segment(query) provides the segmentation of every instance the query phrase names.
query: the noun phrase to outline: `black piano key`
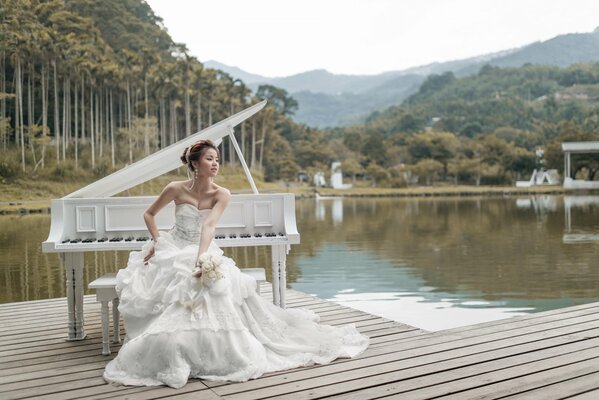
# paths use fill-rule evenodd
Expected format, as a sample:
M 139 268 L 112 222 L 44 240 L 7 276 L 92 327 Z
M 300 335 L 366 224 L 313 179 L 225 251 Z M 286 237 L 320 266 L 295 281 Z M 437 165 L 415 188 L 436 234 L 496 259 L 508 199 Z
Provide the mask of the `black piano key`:
M 112 238 L 108 241 L 113 242 L 119 242 L 123 240 L 123 238 L 121 237 L 114 237 L 116 238 Z
M 285 236 L 283 233 L 279 232 L 279 236 L 283 236 L 281 237 Z
M 95 241 L 95 239 L 88 238 L 83 240 L 82 239 L 82 243 L 91 243 Z
M 130 242 L 136 239 L 133 237 L 128 237 L 124 239 L 126 240 L 124 241 Z
M 98 242 L 105 242 L 109 239 L 108 238 L 104 238 L 106 237 L 98 239 Z
M 70 242 L 70 239 L 66 238 L 68 239 L 63 240 L 62 243 L 66 243 Z
M 237 235 L 235 234 L 230 234 L 229 237 L 230 238 L 235 239 L 233 238 L 237 238 Z
M 261 238 L 262 236 L 262 234 L 258 233 L 257 232 L 254 236 L 258 238 Z
M 72 240 L 71 239 L 70 243 L 80 243 L 81 241 L 81 239 L 79 238 L 76 239 Z
M 135 239 L 137 240 L 135 241 L 144 242 L 148 240 L 148 237 L 139 237 Z

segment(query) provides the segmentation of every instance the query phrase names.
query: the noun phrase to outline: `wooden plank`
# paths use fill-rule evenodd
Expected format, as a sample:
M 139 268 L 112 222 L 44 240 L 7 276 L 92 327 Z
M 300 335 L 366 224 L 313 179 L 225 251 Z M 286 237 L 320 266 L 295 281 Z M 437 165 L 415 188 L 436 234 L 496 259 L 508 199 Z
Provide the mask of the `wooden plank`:
M 574 400 L 595 400 L 599 399 L 599 390 L 593 390 L 588 392 L 573 396 L 569 399 Z
M 538 393 L 557 393 L 560 386 L 573 395 L 582 396 L 584 392 L 593 393 L 599 372 L 599 308 L 599 303 L 577 306 L 561 310 L 522 316 L 473 326 L 425 334 L 418 329 L 297 292 L 290 294 L 288 306 L 311 309 L 319 314 L 323 323 L 337 325 L 352 323 L 371 338 L 371 345 L 360 358 L 338 360 L 330 364 L 270 373 L 261 378 L 243 383 L 220 383 L 192 380 L 180 390 L 163 387 L 131 387 L 106 385 L 101 378 L 105 363 L 112 358 L 99 355 L 101 331 L 99 308 L 94 296 L 85 296 L 91 300 L 86 306 L 86 330 L 91 340 L 76 342 L 60 342 L 66 333 L 64 309 L 58 309 L 60 301 L 55 300 L 50 304 L 39 302 L 33 308 L 20 308 L 26 314 L 4 325 L 0 322 L 0 334 L 7 333 L 0 342 L 11 347 L 0 347 L 0 399 L 7 393 L 13 398 L 35 397 L 50 398 L 119 398 L 146 399 L 170 397 L 183 398 L 256 398 L 257 393 L 284 398 L 318 398 L 324 396 L 365 399 L 396 395 L 403 399 L 406 394 L 422 397 L 463 393 L 486 395 L 495 392 L 505 396 Z M 12 305 L 12 316 L 20 307 Z M 44 328 L 34 332 L 37 322 Z M 496 392 L 483 391 L 492 387 Z
M 282 390 L 287 384 L 289 391 L 308 390 L 312 387 L 321 385 L 326 376 L 332 376 L 333 381 L 337 380 L 338 389 L 343 389 L 345 380 L 360 379 L 359 385 L 370 386 L 368 382 L 383 371 L 394 371 L 405 378 L 418 373 L 419 368 L 423 370 L 422 374 L 431 374 L 431 366 L 438 371 L 470 364 L 475 365 L 479 362 L 485 362 L 496 357 L 500 359 L 513 355 L 519 355 L 524 354 L 525 358 L 530 356 L 529 352 L 539 348 L 568 345 L 570 341 L 575 341 L 572 337 L 563 335 L 543 342 L 535 341 L 515 346 L 505 342 L 506 347 L 498 349 L 488 345 L 471 346 L 466 349 L 446 349 L 444 353 L 434 352 L 425 355 L 420 348 L 399 352 L 400 351 L 371 355 L 377 351 L 366 351 L 362 357 L 300 372 L 287 374 L 283 380 L 279 377 L 254 381 L 243 389 L 250 387 L 265 390 L 254 392 L 255 396 L 249 396 L 240 398 L 259 398 L 268 394 L 269 386 L 273 386 Z M 597 337 L 592 344 L 581 338 L 570 346 L 575 346 L 592 347 L 594 343 L 599 343 L 599 329 L 595 329 L 594 333 Z M 224 386 L 221 391 L 216 390 L 219 395 L 232 395 L 236 390 L 235 385 Z M 373 376 L 369 376 L 368 371 L 372 371 Z
M 583 369 L 581 367 L 583 363 L 574 366 L 578 369 L 570 368 L 564 371 L 555 370 L 551 370 L 552 376 L 550 377 L 546 374 L 536 381 L 532 375 L 525 376 L 511 381 L 514 394 L 507 397 L 508 399 L 515 398 L 522 400 L 536 400 L 541 399 L 546 400 L 570 398 L 579 395 L 595 390 L 599 390 L 599 372 L 590 372 L 597 368 L 595 364 Z M 478 399 L 494 399 L 503 394 L 495 392 L 495 387 L 489 387 L 493 391 L 493 395 L 484 395 Z M 599 393 L 595 393 L 595 399 L 599 398 Z M 531 387 L 536 387 L 533 389 L 526 389 Z
M 452 360 L 453 362 L 427 364 L 421 367 L 391 371 L 371 369 L 365 377 L 366 368 L 351 371 L 343 375 L 341 383 L 336 376 L 319 377 L 293 384 L 286 384 L 260 391 L 248 392 L 227 396 L 230 400 L 253 399 L 276 395 L 283 399 L 315 399 L 324 397 L 362 400 L 366 400 L 401 393 L 403 397 L 410 391 L 408 399 L 426 399 L 462 391 L 469 387 L 487 384 L 496 380 L 512 379 L 531 372 L 560 367 L 565 364 L 569 364 L 576 360 L 587 360 L 599 370 L 599 348 L 588 347 L 588 344 L 577 343 L 569 346 L 558 346 L 550 352 L 540 352 L 526 353 L 490 361 L 481 361 L 464 366 L 460 359 Z M 471 398 L 461 393 L 457 399 Z M 579 349 L 574 352 L 570 351 L 575 348 Z M 450 385 L 440 385 L 447 382 Z
M 101 375 L 108 361 L 114 357 L 105 357 L 105 361 L 95 362 L 89 362 L 82 365 L 78 365 L 55 368 L 48 368 L 40 371 L 36 371 L 20 374 L 16 374 L 3 377 L 0 377 L 0 391 L 6 391 L 4 388 L 12 384 L 19 386 L 24 384 L 28 386 L 30 381 L 36 381 L 44 378 L 61 380 L 61 377 L 66 376 L 80 372 L 95 370 L 102 371 L 98 374 Z
M 514 366 L 465 378 L 460 378 L 442 385 L 429 387 L 410 394 L 412 399 L 427 399 L 440 393 L 447 395 L 445 399 L 464 399 L 499 398 L 544 386 L 548 384 L 589 374 L 595 377 L 599 370 L 599 349 L 590 350 L 566 354 L 556 357 Z M 598 388 L 597 381 L 592 381 L 592 388 Z
M 218 395 L 212 390 L 206 387 L 202 381 L 194 379 L 187 382 L 189 383 L 182 388 L 174 389 L 167 387 L 156 387 L 151 390 L 139 391 L 131 391 L 129 388 L 123 391 L 115 393 L 112 397 L 107 397 L 96 396 L 90 397 L 85 397 L 86 400 L 93 399 L 122 399 L 126 398 L 128 400 L 148 400 L 160 398 L 188 398 L 187 395 L 194 399 L 222 399 L 222 397 Z M 175 397 L 177 396 L 185 396 L 183 397 Z

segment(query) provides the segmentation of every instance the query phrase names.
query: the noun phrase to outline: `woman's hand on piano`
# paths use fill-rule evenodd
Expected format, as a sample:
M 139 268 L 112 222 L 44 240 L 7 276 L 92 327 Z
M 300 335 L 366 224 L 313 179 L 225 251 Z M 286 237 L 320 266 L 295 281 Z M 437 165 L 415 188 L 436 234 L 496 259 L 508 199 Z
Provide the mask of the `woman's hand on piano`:
M 152 244 L 149 249 L 147 254 L 145 255 L 144 260 L 144 265 L 147 265 L 150 258 L 154 255 L 155 251 L 155 244 L 153 241 Z

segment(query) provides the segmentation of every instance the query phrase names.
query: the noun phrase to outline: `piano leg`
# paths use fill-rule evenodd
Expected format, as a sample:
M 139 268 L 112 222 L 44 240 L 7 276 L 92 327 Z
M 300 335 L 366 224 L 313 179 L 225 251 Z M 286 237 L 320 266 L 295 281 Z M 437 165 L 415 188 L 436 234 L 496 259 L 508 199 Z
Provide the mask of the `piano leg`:
M 272 247 L 272 276 L 273 298 L 273 303 L 285 309 L 286 278 L 286 245 L 276 245 Z
M 286 256 L 289 246 L 285 245 L 283 246 L 279 246 L 279 255 L 280 259 L 279 268 L 279 279 L 280 307 L 282 308 L 286 308 L 286 304 L 285 299 L 286 301 Z
M 273 303 L 278 306 L 280 305 L 279 277 L 280 266 L 279 247 L 281 247 L 276 245 L 271 247 L 272 272 L 272 285 L 273 299 Z
M 84 329 L 83 308 L 83 275 L 84 253 L 64 253 L 62 258 L 64 262 L 66 277 L 66 289 L 68 313 L 68 332 L 67 341 L 83 340 L 86 336 Z

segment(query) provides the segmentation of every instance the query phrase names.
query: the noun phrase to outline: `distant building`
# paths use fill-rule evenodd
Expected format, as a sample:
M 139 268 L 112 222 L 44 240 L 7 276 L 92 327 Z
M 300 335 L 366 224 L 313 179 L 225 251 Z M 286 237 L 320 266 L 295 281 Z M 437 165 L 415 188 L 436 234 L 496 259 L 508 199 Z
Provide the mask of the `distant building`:
M 320 172 L 315 173 L 313 180 L 314 186 L 319 187 L 324 187 L 326 186 L 326 182 L 325 178 L 324 173 L 319 171 Z
M 559 174 L 556 169 L 552 169 L 548 170 L 543 169 L 537 170 L 536 168 L 533 172 L 529 181 L 517 181 L 516 184 L 517 187 L 526 187 L 546 185 L 557 185 L 560 183 Z
M 595 181 L 579 179 L 572 177 L 572 165 L 571 154 L 588 154 L 599 153 L 599 141 L 589 141 L 587 142 L 563 142 L 561 146 L 564 154 L 564 180 L 563 185 L 565 189 L 599 189 L 599 181 Z
M 343 184 L 343 177 L 341 169 L 341 164 L 338 160 L 332 163 L 331 170 L 331 186 L 335 189 L 348 189 L 353 186 L 350 184 Z

